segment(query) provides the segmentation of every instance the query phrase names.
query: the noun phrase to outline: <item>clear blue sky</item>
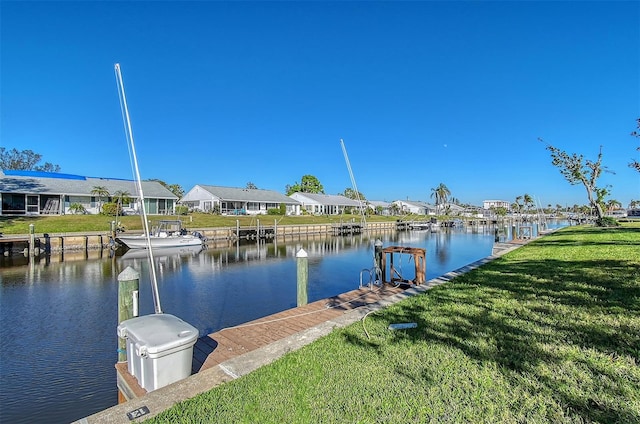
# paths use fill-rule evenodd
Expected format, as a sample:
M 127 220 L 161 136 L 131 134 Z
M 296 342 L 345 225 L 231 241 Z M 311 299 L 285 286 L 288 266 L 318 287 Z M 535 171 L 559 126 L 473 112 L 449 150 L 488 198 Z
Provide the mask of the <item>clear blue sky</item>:
M 316 176 L 330 195 L 352 187 L 339 140 L 344 140 L 358 188 L 370 200 L 414 199 L 432 202 L 431 189 L 443 182 L 461 202 L 479 204 L 486 199 L 513 200 L 526 192 L 544 205 L 587 204 L 583 186 L 570 186 L 558 172 L 538 136 L 555 146 L 595 160 L 602 145 L 605 166 L 616 172 L 602 176 L 600 185 L 611 184 L 612 197 L 626 205 L 633 199 L 640 200 L 640 174 L 626 165 L 638 156 L 639 141 L 630 136 L 640 115 L 640 1 L 560 2 L 323 2 L 42 1 L 1 1 L 1 147 L 38 152 L 65 173 L 114 178 L 133 178 L 114 78 L 114 63 L 121 63 L 142 178 L 157 178 L 188 190 L 197 184 L 245 187 L 248 182 L 280 193 L 307 174 Z

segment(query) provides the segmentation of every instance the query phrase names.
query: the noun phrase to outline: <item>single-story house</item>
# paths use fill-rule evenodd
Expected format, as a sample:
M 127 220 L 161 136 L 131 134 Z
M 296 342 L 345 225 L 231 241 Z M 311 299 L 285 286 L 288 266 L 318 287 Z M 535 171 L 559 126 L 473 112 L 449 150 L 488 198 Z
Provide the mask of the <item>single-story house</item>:
M 371 200 L 366 202 L 368 207 L 376 214 L 384 216 L 388 216 L 392 214 L 391 209 L 391 203 L 384 201 L 375 201 Z
M 507 209 L 505 210 L 510 210 L 512 204 L 507 201 L 499 200 L 484 200 L 483 203 L 483 209 L 487 209 L 488 210 L 492 208 L 496 208 L 501 207 Z
M 0 171 L 0 198 L 1 204 L 0 215 L 31 215 L 50 214 L 61 215 L 73 213 L 72 205 L 82 207 L 85 213 L 97 214 L 104 203 L 114 201 L 115 197 L 120 193 L 129 198 L 130 202 L 122 205 L 124 210 L 135 213 L 140 213 L 140 205 L 135 181 L 131 180 L 87 177 L 77 175 L 35 171 L 8 170 Z M 157 181 L 141 181 L 147 214 L 174 214 L 176 201 L 178 197 Z
M 179 203 L 192 209 L 204 212 L 218 212 L 224 215 L 252 215 L 267 214 L 269 209 L 278 209 L 282 203 L 286 206 L 286 215 L 298 215 L 300 208 L 299 202 L 281 193 L 272 190 L 239 188 L 205 185 L 196 185 L 183 196 Z
M 300 203 L 303 210 L 310 214 L 319 215 L 339 215 L 350 209 L 354 209 L 357 214 L 361 205 L 357 200 L 354 200 L 341 195 L 330 195 L 302 192 L 297 192 L 288 196 Z M 362 205 L 364 208 L 364 203 Z
M 467 216 L 467 211 L 465 207 L 452 203 L 446 203 L 436 206 L 438 213 L 449 215 Z
M 640 217 L 640 208 L 629 208 L 631 209 L 627 209 L 627 217 L 634 217 L 632 218 Z
M 614 209 L 608 210 L 605 212 L 605 216 L 609 217 L 618 218 L 627 218 L 629 215 L 627 209 L 620 208 L 618 209 Z
M 398 211 L 405 214 L 428 215 L 436 215 L 436 210 L 435 206 L 429 204 L 424 202 L 416 201 L 409 201 L 397 200 L 392 203 Z

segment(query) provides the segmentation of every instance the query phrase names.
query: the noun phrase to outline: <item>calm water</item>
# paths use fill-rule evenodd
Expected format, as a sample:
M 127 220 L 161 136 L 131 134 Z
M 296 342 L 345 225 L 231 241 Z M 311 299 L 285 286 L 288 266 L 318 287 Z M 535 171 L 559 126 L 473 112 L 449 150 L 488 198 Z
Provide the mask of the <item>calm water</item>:
M 114 365 L 117 360 L 117 317 L 118 275 L 129 265 L 141 273 L 140 296 L 140 315 L 153 313 L 147 257 L 130 250 L 126 255 L 94 259 L 57 262 L 43 258 L 33 263 L 17 259 L 0 261 L 0 341 L 0 423 L 62 423 L 74 421 L 117 404 L 117 391 Z M 278 243 L 254 243 L 193 251 L 172 252 L 169 256 L 156 253 L 157 273 L 163 311 L 179 317 L 197 328 L 203 335 L 293 307 L 296 303 L 296 252 L 303 247 L 309 255 L 309 302 L 358 288 L 360 271 L 373 264 L 373 242 L 382 239 L 384 246 L 397 245 L 427 248 L 427 280 L 490 255 L 494 237 L 492 231 L 443 230 L 435 234 L 427 231 L 392 232 L 352 237 L 302 238 Z M 404 263 L 408 274 L 414 267 L 405 256 Z

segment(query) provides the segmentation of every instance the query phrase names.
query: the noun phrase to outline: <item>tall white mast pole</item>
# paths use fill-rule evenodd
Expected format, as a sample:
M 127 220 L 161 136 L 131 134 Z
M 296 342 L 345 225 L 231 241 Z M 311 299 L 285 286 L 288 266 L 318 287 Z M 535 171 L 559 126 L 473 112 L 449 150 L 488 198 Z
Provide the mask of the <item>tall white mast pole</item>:
M 119 64 L 115 64 L 115 70 L 121 106 L 125 127 L 125 132 L 132 156 L 134 168 L 136 185 L 141 205 L 142 217 L 142 221 L 147 243 L 147 248 L 149 259 L 149 266 L 150 270 L 155 313 L 160 314 L 162 312 L 157 281 L 157 277 L 153 252 L 151 245 L 150 233 L 143 190 L 142 187 L 132 129 L 124 87 L 123 81 Z
M 358 190 L 352 170 L 343 139 L 340 139 L 342 150 L 343 152 L 353 188 L 359 205 L 362 218 L 362 222 L 366 227 L 366 220 L 363 206 L 359 191 Z M 362 229 L 365 230 L 365 228 Z

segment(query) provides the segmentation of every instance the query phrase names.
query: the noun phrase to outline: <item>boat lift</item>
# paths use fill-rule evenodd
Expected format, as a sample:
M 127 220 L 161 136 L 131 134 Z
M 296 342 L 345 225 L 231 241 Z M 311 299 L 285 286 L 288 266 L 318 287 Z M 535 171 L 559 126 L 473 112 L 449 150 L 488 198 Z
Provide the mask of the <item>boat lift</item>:
M 382 282 L 395 285 L 404 284 L 412 284 L 419 285 L 425 283 L 426 267 L 426 249 L 420 248 L 397 246 L 390 246 L 382 249 L 381 267 L 382 271 Z M 414 279 L 408 279 L 402 276 L 402 261 L 403 255 L 410 255 L 408 263 L 413 259 L 415 274 Z M 387 255 L 389 255 L 389 271 L 387 276 Z M 399 257 L 399 263 L 394 259 L 397 254 Z

